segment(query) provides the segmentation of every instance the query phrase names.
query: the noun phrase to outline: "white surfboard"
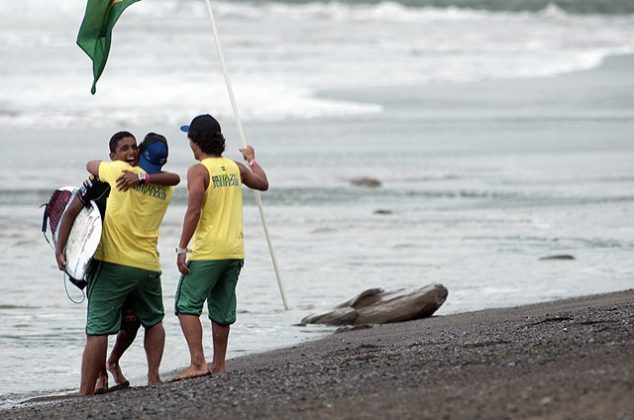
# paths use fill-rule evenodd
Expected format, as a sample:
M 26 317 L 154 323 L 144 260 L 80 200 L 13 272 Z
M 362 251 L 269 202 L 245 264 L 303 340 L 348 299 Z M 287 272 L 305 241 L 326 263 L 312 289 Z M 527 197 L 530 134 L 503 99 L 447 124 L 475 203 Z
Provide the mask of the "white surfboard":
M 96 204 L 91 201 L 91 207 L 83 207 L 77 216 L 72 226 L 66 246 L 64 250 L 66 261 L 66 271 L 68 275 L 75 279 L 84 279 L 89 264 L 97 248 L 101 238 L 102 228 L 102 222 L 99 210 Z

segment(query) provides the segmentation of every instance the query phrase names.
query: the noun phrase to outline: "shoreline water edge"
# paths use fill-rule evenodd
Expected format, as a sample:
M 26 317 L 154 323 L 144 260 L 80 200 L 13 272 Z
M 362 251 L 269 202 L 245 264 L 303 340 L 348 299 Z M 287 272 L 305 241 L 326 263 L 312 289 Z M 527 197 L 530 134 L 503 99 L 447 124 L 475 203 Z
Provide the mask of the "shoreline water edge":
M 229 360 L 229 374 L 219 377 L 206 377 L 148 387 L 136 387 L 107 394 L 81 398 L 75 395 L 41 397 L 0 411 L 0 417 L 28 419 L 44 416 L 48 418 L 179 418 L 222 415 L 237 418 L 493 418 L 550 418 L 563 419 L 604 418 L 627 419 L 634 415 L 634 292 L 629 290 L 510 308 L 503 308 L 443 316 L 346 332 L 285 348 Z

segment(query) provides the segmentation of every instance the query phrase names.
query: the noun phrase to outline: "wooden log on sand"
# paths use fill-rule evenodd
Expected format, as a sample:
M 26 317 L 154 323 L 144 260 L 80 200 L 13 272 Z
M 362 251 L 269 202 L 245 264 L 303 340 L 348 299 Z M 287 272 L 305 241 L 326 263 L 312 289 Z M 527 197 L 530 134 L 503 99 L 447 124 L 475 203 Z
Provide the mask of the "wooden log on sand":
M 331 310 L 318 314 L 310 315 L 302 319 L 302 324 L 353 325 L 394 323 L 430 317 L 446 300 L 448 293 L 447 289 L 441 284 L 430 284 L 419 289 L 411 290 L 400 289 L 395 291 L 387 292 L 380 288 L 368 289 L 357 296 L 336 306 Z

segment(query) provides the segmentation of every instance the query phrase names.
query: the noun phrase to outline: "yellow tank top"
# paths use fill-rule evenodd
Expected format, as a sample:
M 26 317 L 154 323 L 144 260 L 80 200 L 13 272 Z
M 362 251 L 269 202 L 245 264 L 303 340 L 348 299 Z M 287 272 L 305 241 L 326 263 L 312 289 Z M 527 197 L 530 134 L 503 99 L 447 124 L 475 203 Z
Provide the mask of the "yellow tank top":
M 190 260 L 244 259 L 242 213 L 242 184 L 238 165 L 230 159 L 221 157 L 204 159 L 200 162 L 209 172 L 209 185 L 206 191 L 200 219 L 194 234 Z

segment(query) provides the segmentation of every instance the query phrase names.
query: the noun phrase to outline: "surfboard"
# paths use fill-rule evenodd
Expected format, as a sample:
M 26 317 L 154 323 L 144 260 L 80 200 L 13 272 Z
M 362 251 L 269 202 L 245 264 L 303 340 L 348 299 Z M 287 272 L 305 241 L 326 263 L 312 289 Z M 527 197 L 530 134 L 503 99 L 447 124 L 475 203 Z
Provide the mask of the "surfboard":
M 100 241 L 102 230 L 102 222 L 99 210 L 96 204 L 91 201 L 89 206 L 84 206 L 74 220 L 64 252 L 66 259 L 66 265 L 65 270 L 75 285 L 80 288 L 86 287 L 84 281 L 89 265 Z M 54 250 L 62 217 L 78 188 L 68 186 L 59 188 L 54 192 L 45 207 L 42 226 L 42 231 L 45 238 L 51 245 Z M 52 241 L 45 234 L 49 228 Z
M 97 248 L 100 241 L 102 230 L 102 222 L 99 210 L 96 204 L 91 201 L 91 207 L 84 206 L 73 223 L 65 249 L 66 265 L 65 271 L 74 279 L 84 279 L 90 262 Z

